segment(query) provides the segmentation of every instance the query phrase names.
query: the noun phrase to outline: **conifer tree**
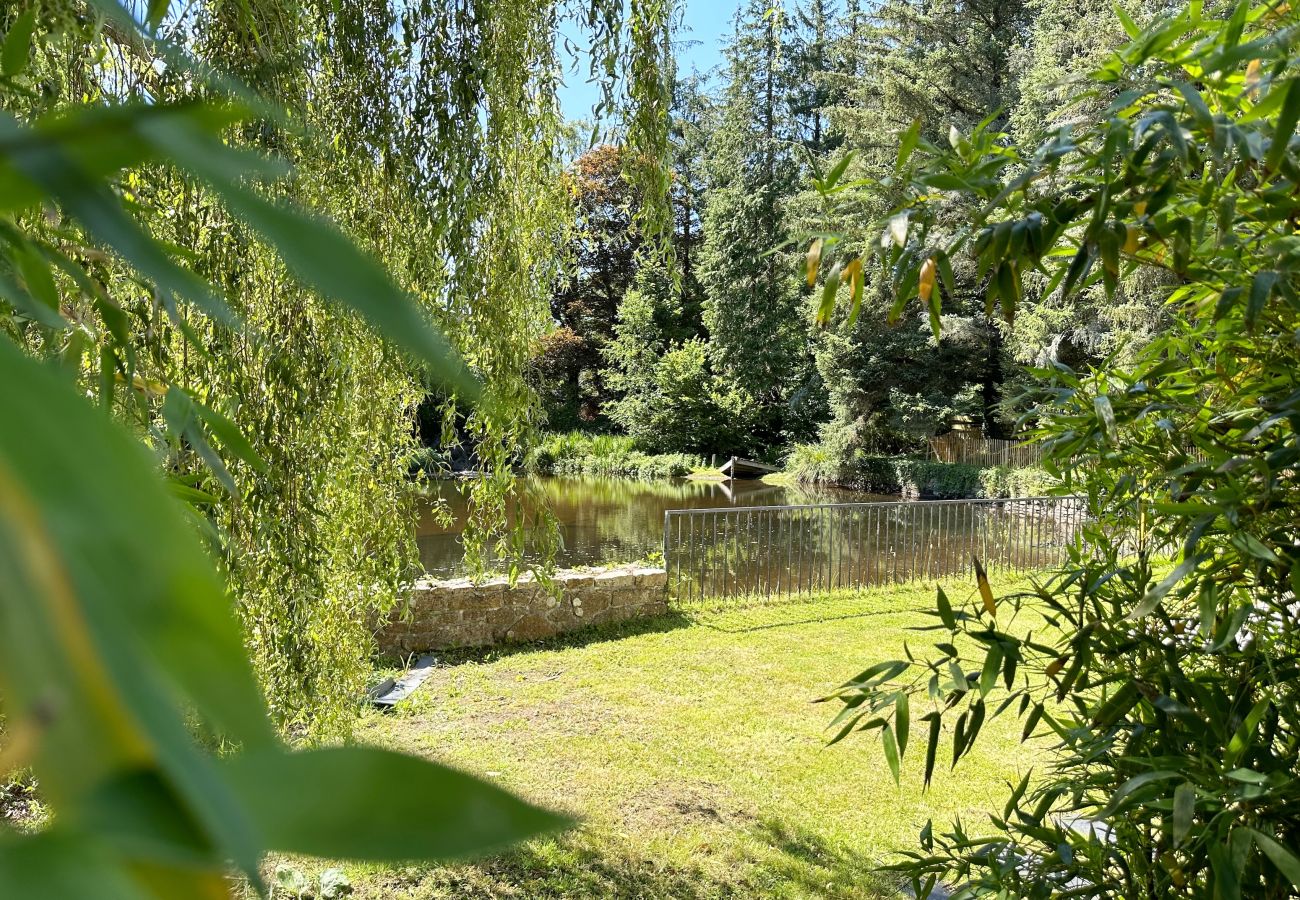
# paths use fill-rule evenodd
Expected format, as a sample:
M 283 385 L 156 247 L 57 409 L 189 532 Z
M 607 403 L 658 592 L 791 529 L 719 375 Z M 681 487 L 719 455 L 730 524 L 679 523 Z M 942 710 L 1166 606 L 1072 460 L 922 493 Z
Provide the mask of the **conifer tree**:
M 790 257 L 771 252 L 788 239 L 785 204 L 801 185 L 801 173 L 792 150 L 798 136 L 791 117 L 792 71 L 789 51 L 791 24 L 784 8 L 753 0 L 737 16 L 734 34 L 727 50 L 728 66 L 718 125 L 709 142 L 709 190 L 700 273 L 707 296 L 703 317 L 710 336 L 710 359 L 728 385 L 750 397 L 757 413 L 756 428 L 741 451 L 756 452 L 780 442 L 781 436 L 799 424 L 793 405 L 812 373 L 801 291 Z

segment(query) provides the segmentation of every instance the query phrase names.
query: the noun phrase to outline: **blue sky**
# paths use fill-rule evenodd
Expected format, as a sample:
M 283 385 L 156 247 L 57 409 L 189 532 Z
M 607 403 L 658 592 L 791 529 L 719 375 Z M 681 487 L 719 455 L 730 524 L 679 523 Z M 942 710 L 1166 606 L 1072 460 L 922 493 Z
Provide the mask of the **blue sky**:
M 677 0 L 684 9 L 681 26 L 675 37 L 678 44 L 677 57 L 679 72 L 682 76 L 689 75 L 693 68 L 703 73 L 722 62 L 721 47 L 722 39 L 729 34 L 734 14 L 740 0 Z M 579 71 L 565 73 L 566 86 L 560 92 L 561 105 L 567 119 L 590 119 L 590 111 L 599 94 L 597 86 L 587 83 L 587 62 L 585 58 L 579 62 Z M 561 27 L 562 33 L 576 43 L 583 43 L 577 26 Z

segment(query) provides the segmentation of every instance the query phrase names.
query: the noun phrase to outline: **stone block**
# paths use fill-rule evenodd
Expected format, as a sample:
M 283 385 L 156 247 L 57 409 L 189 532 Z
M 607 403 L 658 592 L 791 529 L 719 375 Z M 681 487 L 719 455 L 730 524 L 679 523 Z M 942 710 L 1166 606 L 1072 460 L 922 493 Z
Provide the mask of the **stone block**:
M 613 569 L 608 571 L 599 573 L 595 578 L 593 583 L 597 588 L 616 589 L 634 587 L 636 576 L 626 569 Z
M 505 634 L 506 639 L 512 641 L 530 641 L 552 636 L 556 633 L 555 626 L 543 616 L 535 613 L 531 613 L 524 616 L 509 627 Z

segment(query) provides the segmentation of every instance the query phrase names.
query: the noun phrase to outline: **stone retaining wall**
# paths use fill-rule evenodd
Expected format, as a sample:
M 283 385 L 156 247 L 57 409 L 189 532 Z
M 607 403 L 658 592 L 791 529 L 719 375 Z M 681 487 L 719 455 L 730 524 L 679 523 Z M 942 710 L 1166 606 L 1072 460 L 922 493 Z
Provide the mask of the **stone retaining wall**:
M 631 565 L 608 570 L 556 572 L 556 580 L 562 591 L 558 599 L 536 583 L 530 573 L 520 577 L 513 588 L 503 576 L 474 585 L 467 579 L 419 582 L 414 589 L 408 617 L 397 614 L 377 629 L 376 636 L 381 654 L 398 655 L 430 650 L 536 640 L 594 625 L 667 613 L 665 570 Z

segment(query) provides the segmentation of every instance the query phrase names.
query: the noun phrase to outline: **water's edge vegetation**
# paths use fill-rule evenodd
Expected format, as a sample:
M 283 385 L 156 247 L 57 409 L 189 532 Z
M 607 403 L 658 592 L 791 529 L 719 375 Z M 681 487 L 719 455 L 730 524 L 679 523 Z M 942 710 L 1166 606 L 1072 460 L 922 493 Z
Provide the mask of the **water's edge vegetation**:
M 893 495 L 916 499 L 941 499 L 1008 498 L 1047 495 L 1057 487 L 1058 481 L 1039 466 L 980 466 L 903 456 L 871 456 L 859 450 L 846 459 L 828 452 L 822 445 L 797 445 L 789 452 L 782 474 L 785 483 L 838 487 L 870 494 Z M 533 467 L 543 475 L 620 477 L 648 480 L 717 473 L 704 458 L 683 453 L 647 453 L 637 449 L 637 441 L 630 436 L 614 434 L 592 434 L 576 431 L 544 435 L 532 457 Z

